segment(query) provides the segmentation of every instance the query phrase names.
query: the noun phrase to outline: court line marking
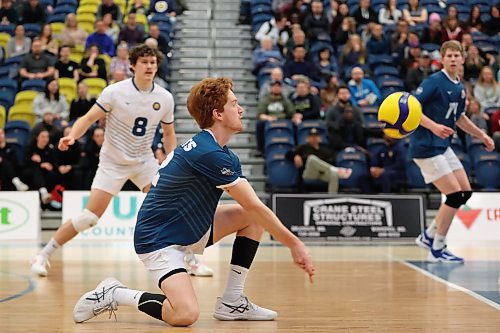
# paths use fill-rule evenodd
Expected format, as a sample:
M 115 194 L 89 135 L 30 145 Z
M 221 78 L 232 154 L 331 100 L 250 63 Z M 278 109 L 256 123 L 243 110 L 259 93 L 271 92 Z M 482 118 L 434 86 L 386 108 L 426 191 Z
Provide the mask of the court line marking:
M 451 282 L 446 280 L 431 273 L 421 268 L 403 260 L 392 256 L 388 256 L 393 260 L 404 265 L 436 281 L 446 285 L 451 288 L 455 289 L 464 293 L 500 311 L 500 304 L 496 303 L 485 297 L 471 290 Z
M 28 276 L 20 274 L 9 272 L 0 271 L 0 274 L 11 275 L 22 278 L 28 282 L 28 287 L 24 290 L 16 294 L 0 299 L 0 303 L 8 301 L 19 298 L 29 293 L 35 289 L 36 284 L 32 278 Z

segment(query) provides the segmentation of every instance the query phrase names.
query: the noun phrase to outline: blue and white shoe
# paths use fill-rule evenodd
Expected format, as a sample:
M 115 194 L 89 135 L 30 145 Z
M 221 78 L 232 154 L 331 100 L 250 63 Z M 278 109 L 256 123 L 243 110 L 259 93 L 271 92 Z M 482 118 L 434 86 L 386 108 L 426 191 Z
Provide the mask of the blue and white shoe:
M 424 229 L 420 235 L 416 238 L 415 243 L 419 246 L 425 249 L 430 250 L 432 249 L 432 245 L 434 240 L 435 239 L 428 236 L 425 229 Z
M 446 246 L 439 250 L 437 250 L 431 249 L 428 259 L 428 261 L 435 262 L 452 263 L 456 263 L 460 264 L 464 263 L 464 259 L 453 254 L 448 250 Z

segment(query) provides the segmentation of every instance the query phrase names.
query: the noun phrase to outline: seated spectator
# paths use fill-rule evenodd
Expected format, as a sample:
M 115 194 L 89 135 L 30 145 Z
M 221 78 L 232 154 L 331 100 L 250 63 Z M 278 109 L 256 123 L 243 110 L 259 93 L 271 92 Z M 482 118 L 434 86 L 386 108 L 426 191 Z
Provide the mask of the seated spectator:
M 418 67 L 414 68 L 411 68 L 408 72 L 406 76 L 405 83 L 407 91 L 413 92 L 417 89 L 421 82 L 434 72 L 433 68 L 431 66 L 431 61 L 430 56 L 428 52 L 424 50 L 418 59 Z
M 51 24 L 44 24 L 41 29 L 41 32 L 39 37 L 42 44 L 42 50 L 55 60 L 57 58 L 59 45 L 57 40 L 53 39 L 52 33 L 52 29 L 50 25 Z
M 495 148 L 497 153 L 500 153 L 500 109 L 499 109 L 492 114 L 491 119 L 491 131 L 495 144 Z
M 462 36 L 462 41 L 461 43 L 466 57 L 469 47 L 472 46 L 474 44 L 473 41 L 472 37 L 470 33 L 464 33 Z
M 339 83 L 337 75 L 333 74 L 331 76 L 327 78 L 326 82 L 327 82 L 326 86 L 320 90 L 320 98 L 322 103 L 321 107 L 323 111 L 333 106 L 337 101 L 337 97 L 338 93 Z
M 143 42 L 144 36 L 144 31 L 143 27 L 136 22 L 136 14 L 132 13 L 128 16 L 127 24 L 126 22 L 125 26 L 120 30 L 120 33 L 118 39 L 118 43 L 126 42 L 131 48 Z
M 407 44 L 409 31 L 409 24 L 404 20 L 399 20 L 396 25 L 396 29 L 392 35 L 390 43 L 391 43 L 391 53 L 398 55 L 402 54 L 404 49 Z
M 41 41 L 37 38 L 35 38 L 32 43 L 31 48 L 31 53 L 24 56 L 20 64 L 20 69 L 19 73 L 22 80 L 44 79 L 48 79 L 53 77 L 55 70 L 53 66 L 53 63 L 49 57 L 44 53 L 42 49 L 42 45 Z
M 325 48 L 321 49 L 318 54 L 319 58 L 317 64 L 320 74 L 322 80 L 327 82 L 330 77 L 334 75 L 337 76 L 338 72 L 338 66 L 335 59 L 331 54 L 329 49 L 325 47 Z
M 353 105 L 360 106 L 378 106 L 382 99 L 381 94 L 378 88 L 372 80 L 364 78 L 364 71 L 360 67 L 356 67 L 352 69 L 351 74 L 352 79 L 350 80 L 348 84 L 351 95 L 351 101 Z
M 118 43 L 118 39 L 120 31 L 120 26 L 116 23 L 113 21 L 111 13 L 107 13 L 104 15 L 102 20 L 105 28 L 104 29 L 105 34 L 110 37 L 114 44 Z
M 481 71 L 478 79 L 475 85 L 474 90 L 474 94 L 475 98 L 479 101 L 483 109 L 500 106 L 500 86 L 495 79 L 492 69 L 488 66 L 484 66 Z
M 486 61 L 480 56 L 478 49 L 475 45 L 471 45 L 468 49 L 467 55 L 465 59 L 464 66 L 464 80 L 475 82 L 478 78 L 482 68 L 486 65 Z
M 484 25 L 484 32 L 489 35 L 492 36 L 496 34 L 500 31 L 500 4 L 494 4 L 496 5 L 491 5 L 490 10 L 490 20 L 485 22 Z
M 102 2 L 99 6 L 97 10 L 96 17 L 99 21 L 103 18 L 105 14 L 110 13 L 112 16 L 113 21 L 117 24 L 120 24 L 122 21 L 122 13 L 120 7 L 116 4 L 115 4 L 113 0 L 102 0 Z
M 339 45 L 344 45 L 347 43 L 351 36 L 356 34 L 356 21 L 351 17 L 345 17 L 342 22 L 340 27 L 335 33 L 334 44 Z
M 368 55 L 378 55 L 383 54 L 390 55 L 390 43 L 388 39 L 384 36 L 383 31 L 382 25 L 378 24 L 372 24 L 371 35 L 366 45 L 366 50 Z
M 382 193 L 390 193 L 399 188 L 402 182 L 406 180 L 405 161 L 407 153 L 402 140 L 396 140 L 384 135 L 384 139 L 385 145 L 370 155 L 370 174 L 377 190 L 380 186 Z
M 293 152 L 293 159 L 295 167 L 300 170 L 301 178 L 307 180 L 320 180 L 328 183 L 328 193 L 337 193 L 339 186 L 339 179 L 345 179 L 350 177 L 352 170 L 347 168 L 338 168 L 334 166 L 336 158 L 335 152 L 327 148 L 321 146 L 321 136 L 316 128 L 311 128 L 306 143 L 298 146 Z
M 27 182 L 30 188 L 31 189 L 39 191 L 42 204 L 49 204 L 52 199 L 52 197 L 50 193 L 55 185 L 58 184 L 57 174 L 56 172 L 57 168 L 55 156 L 55 151 L 53 147 L 49 142 L 49 134 L 47 130 L 43 129 L 36 133 L 35 134 L 34 139 L 27 145 L 26 150 L 25 160 L 23 173 L 23 177 Z
M 340 27 L 342 23 L 345 18 L 349 17 L 349 9 L 346 3 L 342 2 L 340 2 L 338 6 L 337 16 L 333 17 L 333 18 L 331 22 L 330 33 L 331 39 L 332 41 L 336 40 L 335 36 L 337 31 Z
M 26 191 L 29 189 L 27 185 L 22 182 L 19 177 L 20 169 L 18 165 L 18 160 L 15 152 L 7 143 L 5 137 L 5 132 L 3 128 L 0 128 L 0 191 L 9 191 L 13 190 L 22 191 Z
M 397 0 L 387 0 L 387 2 L 385 6 L 380 9 L 378 17 L 378 22 L 383 25 L 385 25 L 396 24 L 403 14 L 402 13 L 397 7 Z
M 464 23 L 464 29 L 470 32 L 481 32 L 483 29 L 483 24 L 484 24 L 481 19 L 481 11 L 479 6 L 477 5 L 473 5 L 472 7 L 471 5 L 471 10 L 468 18 Z
M 144 6 L 143 1 L 144 0 L 134 0 L 132 4 L 130 9 L 129 14 L 132 13 L 136 14 L 147 15 L 148 13 L 148 9 Z
M 308 78 L 304 76 L 297 77 L 297 83 L 295 93 L 292 94 L 291 98 L 290 98 L 295 108 L 296 116 L 292 119 L 296 125 L 305 120 L 316 120 L 320 119 L 321 115 L 321 101 L 319 97 L 311 93 L 311 87 L 310 82 Z
M 257 146 L 260 152 L 264 152 L 264 129 L 265 123 L 281 119 L 292 119 L 295 115 L 294 105 L 292 103 L 287 97 L 283 95 L 282 88 L 282 81 L 270 81 L 270 92 L 262 98 L 259 102 L 257 110 L 258 112 L 258 117 L 256 125 Z
M 84 29 L 78 27 L 78 22 L 77 22 L 75 14 L 71 13 L 66 16 L 65 25 L 61 32 L 59 37 L 61 41 L 61 45 L 67 45 L 71 47 L 75 47 L 77 45 L 86 45 L 86 40 L 88 35 Z
M 41 121 L 36 124 L 32 130 L 30 137 L 30 141 L 35 139 L 36 135 L 43 129 L 49 132 L 49 140 L 50 144 L 56 146 L 61 138 L 60 122 L 56 122 L 54 114 L 51 110 L 47 109 L 44 113 Z
M 429 26 L 424 28 L 422 35 L 421 42 L 424 43 L 430 43 L 440 45 L 442 40 L 442 34 L 441 19 L 438 13 L 432 13 L 429 17 Z
M 91 139 L 87 144 L 85 150 L 86 166 L 86 170 L 84 184 L 84 189 L 90 189 L 93 180 L 99 163 L 100 151 L 104 142 L 104 128 L 100 127 L 96 127 L 92 132 Z
M 55 71 L 54 76 L 56 79 L 63 78 L 69 78 L 74 79 L 77 83 L 79 80 L 79 65 L 75 62 L 70 59 L 71 48 L 68 46 L 62 46 L 59 51 L 59 60 L 55 64 Z
M 458 11 L 456 5 L 452 5 L 447 7 L 447 15 L 445 16 L 445 20 L 449 18 L 456 18 L 458 22 L 459 20 L 458 15 Z
M 403 15 L 405 20 L 407 21 L 409 25 L 414 26 L 418 24 L 423 24 L 427 22 L 428 18 L 428 13 L 425 7 L 420 5 L 419 0 L 409 0 L 408 5 L 403 11 Z
M 174 0 L 153 0 L 150 2 L 149 13 L 156 13 L 165 15 L 169 17 L 171 21 L 171 22 L 175 22 L 179 10 L 177 7 L 176 1 Z
M 0 25 L 17 24 L 19 21 L 19 17 L 18 13 L 12 6 L 13 1 L 11 0 L 2 0 L 1 2 L 0 15 Z
M 450 40 L 456 40 L 460 42 L 462 41 L 462 37 L 464 32 L 460 26 L 459 27 L 459 23 L 458 19 L 452 17 L 448 17 L 445 21 L 444 25 L 442 29 L 442 40 L 441 42 L 443 43 Z
M 271 37 L 274 45 L 282 49 L 287 42 L 289 38 L 289 31 L 286 29 L 288 24 L 288 20 L 286 16 L 282 13 L 278 12 L 271 20 L 263 23 L 255 35 L 255 39 L 260 42 L 261 38 L 267 35 Z
M 122 81 L 126 79 L 127 79 L 126 75 L 124 71 L 120 69 L 118 69 L 113 72 L 113 73 L 110 80 L 110 84 Z
M 115 45 L 112 39 L 106 33 L 106 28 L 102 20 L 96 20 L 95 25 L 95 32 L 91 33 L 88 37 L 86 43 L 85 48 L 87 51 L 93 45 L 97 45 L 101 52 L 107 54 L 112 57 L 115 53 Z M 109 0 L 104 0 L 107 1 Z
M 112 78 L 116 71 L 120 71 L 124 74 L 124 78 L 130 78 L 134 75 L 131 70 L 129 58 L 128 48 L 127 43 L 123 42 L 117 46 L 117 55 L 112 58 L 110 66 L 110 73 Z
M 158 24 L 153 23 L 149 23 L 149 35 L 144 39 L 151 38 L 152 38 L 156 40 L 158 45 L 159 50 L 167 57 L 170 51 L 170 49 L 169 42 L 166 37 L 161 34 Z
M 305 36 L 305 35 L 304 31 L 300 29 L 295 29 L 292 34 L 292 38 L 288 39 L 288 40 L 285 45 L 283 52 L 286 57 L 286 60 L 290 60 L 293 59 L 293 50 L 296 45 L 302 45 L 305 49 L 307 53 L 309 49 L 309 43 Z
M 64 151 L 58 150 L 60 149 L 55 150 L 55 154 L 58 176 L 61 185 L 67 190 L 81 190 L 82 188 L 83 173 L 81 162 L 81 156 L 82 154 L 79 141 L 75 141 L 73 145 L 69 146 L 69 149 Z M 68 136 L 72 127 L 68 126 L 64 128 L 63 136 Z
M 422 55 L 423 51 L 419 45 L 412 45 L 414 46 L 410 46 L 406 47 L 405 52 L 404 51 L 405 56 L 401 63 L 400 68 L 400 74 L 402 77 L 406 77 L 409 71 L 418 67 L 419 65 L 419 60 Z
M 311 3 L 311 10 L 306 16 L 303 22 L 302 26 L 306 34 L 306 36 L 311 42 L 315 41 L 319 39 L 324 39 L 329 37 L 329 32 L 330 24 L 327 16 L 324 10 L 323 2 L 320 0 L 312 0 Z
M 288 10 L 288 16 L 289 20 L 292 24 L 295 23 L 302 24 L 307 14 L 309 9 L 308 4 L 301 0 L 293 0 L 291 5 L 291 9 Z M 274 0 L 272 6 L 274 12 L 287 12 L 287 8 L 289 8 L 290 2 L 289 0 Z
M 259 100 L 263 99 L 264 97 L 270 93 L 270 83 L 274 81 L 278 81 L 282 82 L 282 93 L 285 97 L 289 97 L 295 90 L 295 88 L 285 82 L 284 83 L 284 78 L 282 69 L 278 67 L 271 69 L 270 75 L 270 79 L 264 82 L 260 88 L 259 93 Z
M 300 45 L 295 45 L 293 52 L 293 60 L 287 60 L 283 68 L 284 77 L 296 81 L 301 76 L 307 76 L 311 80 L 318 82 L 322 79 L 321 78 L 319 72 L 314 64 L 306 59 L 306 52 L 304 46 Z
M 356 22 L 358 26 L 366 25 L 370 23 L 377 23 L 378 21 L 377 15 L 374 11 L 370 6 L 370 0 L 360 0 L 359 3 L 359 7 L 354 11 L 353 15 L 352 15 Z
M 34 23 L 41 24 L 45 23 L 45 12 L 38 0 L 29 0 L 24 3 L 21 14 L 22 20 L 22 24 L 30 23 Z
M 96 45 L 92 45 L 87 49 L 85 57 L 82 60 L 80 66 L 81 69 L 80 74 L 80 79 L 91 78 L 100 78 L 107 81 L 108 75 L 107 76 L 106 66 L 104 60 L 100 58 L 100 48 Z
M 44 114 L 48 111 L 54 114 L 55 119 L 67 123 L 61 125 L 63 126 L 67 125 L 69 110 L 68 104 L 64 95 L 60 94 L 59 89 L 58 83 L 56 79 L 52 79 L 47 82 L 46 87 L 44 93 L 39 93 L 35 98 L 33 102 L 33 111 L 37 116 L 37 120 L 40 121 L 42 120 Z
M 70 106 L 69 121 L 75 120 L 81 117 L 86 114 L 95 103 L 96 99 L 89 96 L 88 91 L 88 86 L 83 82 L 79 82 L 77 89 L 77 94 L 76 98 L 72 101 Z
M 364 64 L 367 56 L 365 48 L 363 44 L 359 35 L 354 34 L 350 36 L 348 41 L 343 48 L 339 58 L 339 65 L 345 70 L 355 66 L 359 66 Z M 344 78 L 349 74 L 345 73 Z
M 9 57 L 14 57 L 20 55 L 26 54 L 30 52 L 31 43 L 31 39 L 25 35 L 25 29 L 23 25 L 17 25 L 15 29 L 15 35 L 8 41 L 7 48 L 7 53 Z
M 260 48 L 256 48 L 253 52 L 252 57 L 253 68 L 252 72 L 254 75 L 258 75 L 262 69 L 267 68 L 278 67 L 282 67 L 284 59 L 281 53 L 277 48 L 273 48 L 273 44 L 272 40 L 270 36 L 264 36 L 260 42 Z

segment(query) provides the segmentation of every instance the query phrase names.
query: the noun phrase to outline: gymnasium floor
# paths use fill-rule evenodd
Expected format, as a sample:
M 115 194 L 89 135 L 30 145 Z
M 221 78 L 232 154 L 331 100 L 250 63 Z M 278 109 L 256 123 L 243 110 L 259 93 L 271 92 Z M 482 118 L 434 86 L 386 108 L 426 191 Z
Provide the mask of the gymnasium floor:
M 114 276 L 132 288 L 159 291 L 148 278 L 130 243 L 126 242 L 90 243 L 73 242 L 57 253 L 52 260 L 52 268 L 48 278 L 36 278 L 30 274 L 28 262 L 37 249 L 36 243 L 3 242 L 0 246 L 0 332 L 149 332 L 317 332 L 500 332 L 500 244 L 478 246 L 470 245 L 460 247 L 451 245 L 457 254 L 463 255 L 468 259 L 465 265 L 439 265 L 425 263 L 426 252 L 412 245 L 310 245 L 317 272 L 315 283 L 311 285 L 305 275 L 292 265 L 288 250 L 267 241 L 263 242 L 248 278 L 246 292 L 255 303 L 279 311 L 278 320 L 271 322 L 221 322 L 211 318 L 215 300 L 224 288 L 232 240 L 227 238 L 219 245 L 208 249 L 202 259 L 215 270 L 214 278 L 192 278 L 199 297 L 201 312 L 200 320 L 190 328 L 172 328 L 127 307 L 120 307 L 116 314 L 117 320 L 105 313 L 83 324 L 75 324 L 72 319 L 72 309 L 77 299 L 107 276 Z

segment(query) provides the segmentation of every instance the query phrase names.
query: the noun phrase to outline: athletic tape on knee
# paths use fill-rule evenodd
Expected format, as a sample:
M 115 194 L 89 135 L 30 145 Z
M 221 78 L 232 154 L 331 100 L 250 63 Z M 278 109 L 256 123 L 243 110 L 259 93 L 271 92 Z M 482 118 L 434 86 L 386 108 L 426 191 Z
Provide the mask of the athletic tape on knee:
M 459 191 L 446 195 L 447 198 L 445 202 L 446 205 L 452 208 L 458 209 L 460 206 L 466 202 L 468 198 L 466 198 L 464 193 L 463 191 Z
M 72 224 L 75 229 L 77 232 L 81 232 L 91 228 L 97 224 L 99 218 L 94 213 L 87 209 L 84 209 L 81 214 L 72 219 Z

